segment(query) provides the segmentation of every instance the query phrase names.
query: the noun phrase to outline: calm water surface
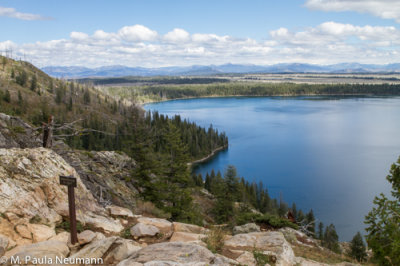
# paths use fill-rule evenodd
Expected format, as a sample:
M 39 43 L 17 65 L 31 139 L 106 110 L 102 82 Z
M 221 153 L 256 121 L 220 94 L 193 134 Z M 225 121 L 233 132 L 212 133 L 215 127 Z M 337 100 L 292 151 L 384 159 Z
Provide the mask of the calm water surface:
M 279 198 L 281 192 L 284 200 L 290 204 L 294 201 L 304 212 L 312 208 L 317 218 L 325 224 L 334 223 L 342 241 L 350 240 L 357 231 L 362 231 L 364 217 L 372 207 L 373 197 L 382 192 L 390 194 L 390 185 L 385 179 L 392 163 L 396 161 L 400 153 L 400 98 L 346 98 L 298 97 L 292 98 L 276 97 L 213 98 L 178 100 L 145 105 L 146 110 L 157 110 L 161 113 L 169 115 L 178 114 L 203 126 L 212 125 L 220 131 L 226 131 L 230 144 L 228 150 L 220 153 L 212 160 L 198 167 L 196 171 L 204 175 L 212 169 L 224 171 L 227 165 L 231 164 L 237 167 L 239 175 L 250 181 L 261 181 L 267 186 L 271 197 Z

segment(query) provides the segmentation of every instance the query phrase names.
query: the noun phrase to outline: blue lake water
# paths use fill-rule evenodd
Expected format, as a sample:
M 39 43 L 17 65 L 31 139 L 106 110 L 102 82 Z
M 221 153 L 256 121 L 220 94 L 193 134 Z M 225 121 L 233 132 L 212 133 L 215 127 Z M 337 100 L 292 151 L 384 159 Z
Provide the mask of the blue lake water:
M 312 208 L 317 218 L 325 224 L 334 223 L 341 241 L 351 240 L 358 230 L 362 232 L 364 217 L 372 207 L 373 197 L 382 192 L 389 195 L 391 186 L 385 179 L 392 163 L 396 161 L 400 153 L 400 97 L 379 98 L 297 97 L 233 97 L 231 98 L 212 98 L 177 100 L 145 105 L 145 109 L 156 110 L 170 116 L 176 114 L 207 127 L 211 124 L 220 131 L 225 131 L 229 138 L 229 149 L 220 153 L 212 160 L 199 166 L 196 170 L 204 175 L 212 169 L 224 171 L 227 165 L 231 164 L 237 167 L 239 175 L 250 181 L 262 181 L 267 186 L 271 197 L 279 198 L 281 192 L 284 200 L 290 204 L 295 201 L 297 206 L 307 212 Z

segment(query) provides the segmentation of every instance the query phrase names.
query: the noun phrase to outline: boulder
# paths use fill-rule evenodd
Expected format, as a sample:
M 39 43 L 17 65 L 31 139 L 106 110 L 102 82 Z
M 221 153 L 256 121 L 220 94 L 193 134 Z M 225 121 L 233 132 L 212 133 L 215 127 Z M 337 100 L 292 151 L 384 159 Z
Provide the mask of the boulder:
M 47 240 L 56 235 L 54 228 L 41 224 L 28 224 L 28 228 L 29 228 L 32 234 L 33 240 L 34 243 L 39 242 L 41 242 Z
M 247 266 L 255 265 L 257 264 L 255 259 L 253 255 L 253 253 L 246 251 L 241 254 L 236 260 L 238 262 L 242 265 L 249 265 Z
M 130 228 L 130 234 L 136 238 L 144 237 L 149 236 L 155 236 L 160 233 L 160 230 L 156 227 L 155 226 L 141 223 L 139 223 Z
M 183 232 L 174 232 L 171 238 L 170 237 L 170 242 L 183 242 L 188 243 L 193 242 L 197 243 L 201 242 L 202 239 L 206 237 L 206 235 L 202 234 L 198 234 Z
M 99 215 L 92 213 L 87 213 L 86 215 L 82 215 L 80 221 L 81 221 L 85 224 L 90 226 L 91 227 L 104 232 L 107 234 L 113 233 L 117 233 L 121 232 L 124 228 L 120 222 L 119 220 L 110 218 L 105 216 Z
M 177 242 L 165 242 L 147 246 L 138 251 L 134 252 L 129 258 L 122 262 L 118 265 L 133 265 L 133 263 L 142 263 L 146 265 L 152 265 L 146 263 L 158 261 L 165 262 L 171 262 L 175 264 L 169 264 L 171 265 L 188 264 L 192 265 L 196 265 L 196 263 L 204 263 L 198 265 L 203 265 L 210 264 L 215 259 L 215 255 L 207 249 L 201 246 L 187 243 Z M 152 264 L 155 265 L 170 265 L 168 264 Z
M 160 231 L 162 233 L 166 235 L 170 235 L 172 232 L 172 223 L 164 219 L 157 218 L 141 217 L 137 219 L 138 223 L 146 224 L 147 225 L 151 225 L 157 227 Z
M 0 234 L 0 257 L 4 255 L 8 248 L 9 242 L 8 238 L 7 237 Z
M 102 258 L 105 265 L 110 265 L 115 264 L 124 259 L 133 253 L 141 248 L 136 242 L 118 237 L 114 236 L 100 240 L 94 241 L 90 243 L 76 253 L 69 257 L 72 261 L 78 258 L 83 259 L 88 258 L 93 259 L 97 259 Z
M 121 207 L 113 205 L 106 207 L 107 211 L 108 210 L 110 215 L 114 217 L 118 216 L 125 217 L 134 217 L 132 211 L 126 208 Z
M 259 232 L 261 231 L 259 226 L 254 223 L 250 223 L 240 226 L 235 226 L 233 229 L 233 233 L 234 235 L 238 234 L 242 234 L 254 232 Z
M 50 238 L 49 240 L 62 241 L 60 242 L 68 243 L 68 242 L 70 238 L 70 233 L 68 232 L 62 232 Z
M 281 232 L 273 231 L 266 232 L 256 232 L 245 234 L 239 234 L 235 235 L 231 238 L 225 241 L 224 249 L 231 251 L 239 250 L 248 251 L 252 251 L 256 249 L 266 254 L 276 256 L 277 262 L 283 264 L 288 263 L 290 266 L 290 263 L 294 263 L 294 253 L 290 245 L 286 240 Z
M 23 246 L 19 246 L 5 253 L 5 255 L 8 259 L 8 264 L 11 264 L 10 258 L 11 256 L 15 259 L 19 259 L 21 264 L 26 263 L 30 263 L 34 264 L 32 259 L 37 259 L 41 262 L 36 264 L 45 264 L 50 265 L 55 264 L 56 258 L 63 258 L 67 257 L 67 256 L 70 251 L 66 243 L 59 241 L 49 240 L 42 242 L 36 243 Z
M 177 222 L 173 222 L 173 231 L 176 232 L 184 232 L 198 234 L 206 234 L 209 230 L 203 227 L 198 226 L 196 225 L 183 223 Z
M 317 247 L 319 246 L 316 240 L 306 235 L 306 234 L 302 232 L 289 227 L 285 227 L 278 230 L 284 234 L 285 239 L 291 243 L 295 243 L 301 245 L 309 247 Z
M 77 236 L 79 244 L 82 245 L 89 243 L 96 237 L 96 235 L 93 231 L 87 230 L 84 231 L 78 234 L 78 236 Z
M 112 263 L 119 262 L 125 259 L 133 253 L 141 249 L 142 247 L 136 242 L 132 240 L 129 240 L 120 238 L 115 241 L 113 245 L 117 246 L 112 250 L 113 251 L 108 253 L 104 259 L 105 264 L 106 263 Z

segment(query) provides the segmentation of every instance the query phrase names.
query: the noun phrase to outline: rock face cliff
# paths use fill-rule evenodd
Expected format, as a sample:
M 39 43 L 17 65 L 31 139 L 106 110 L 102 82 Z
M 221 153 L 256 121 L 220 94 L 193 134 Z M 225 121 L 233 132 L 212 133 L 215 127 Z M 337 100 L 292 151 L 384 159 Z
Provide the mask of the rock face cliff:
M 29 124 L 25 123 L 22 119 L 4 114 L 0 112 L 0 148 L 27 148 L 38 147 L 41 145 L 40 138 L 36 130 L 33 129 Z
M 18 244 L 26 244 L 46 240 L 55 234 L 55 226 L 63 221 L 63 218 L 68 218 L 68 211 L 67 188 L 59 184 L 59 175 L 71 175 L 77 177 L 76 199 L 77 209 L 77 218 L 80 222 L 108 232 L 119 232 L 123 229 L 121 223 L 107 216 L 106 210 L 100 206 L 83 184 L 76 171 L 52 150 L 42 148 L 28 149 L 0 149 L 0 232 Z

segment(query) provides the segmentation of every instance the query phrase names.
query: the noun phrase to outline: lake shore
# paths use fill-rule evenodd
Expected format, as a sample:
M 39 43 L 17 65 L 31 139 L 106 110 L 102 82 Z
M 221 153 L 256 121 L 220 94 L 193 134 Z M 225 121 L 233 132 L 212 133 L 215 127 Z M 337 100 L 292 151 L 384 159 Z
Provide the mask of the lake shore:
M 210 154 L 205 157 L 202 158 L 189 163 L 188 162 L 188 166 L 192 167 L 197 164 L 203 163 L 209 160 L 210 160 L 218 154 L 219 152 L 224 150 L 228 148 L 228 145 L 224 145 L 224 146 L 219 147 L 213 150 Z

